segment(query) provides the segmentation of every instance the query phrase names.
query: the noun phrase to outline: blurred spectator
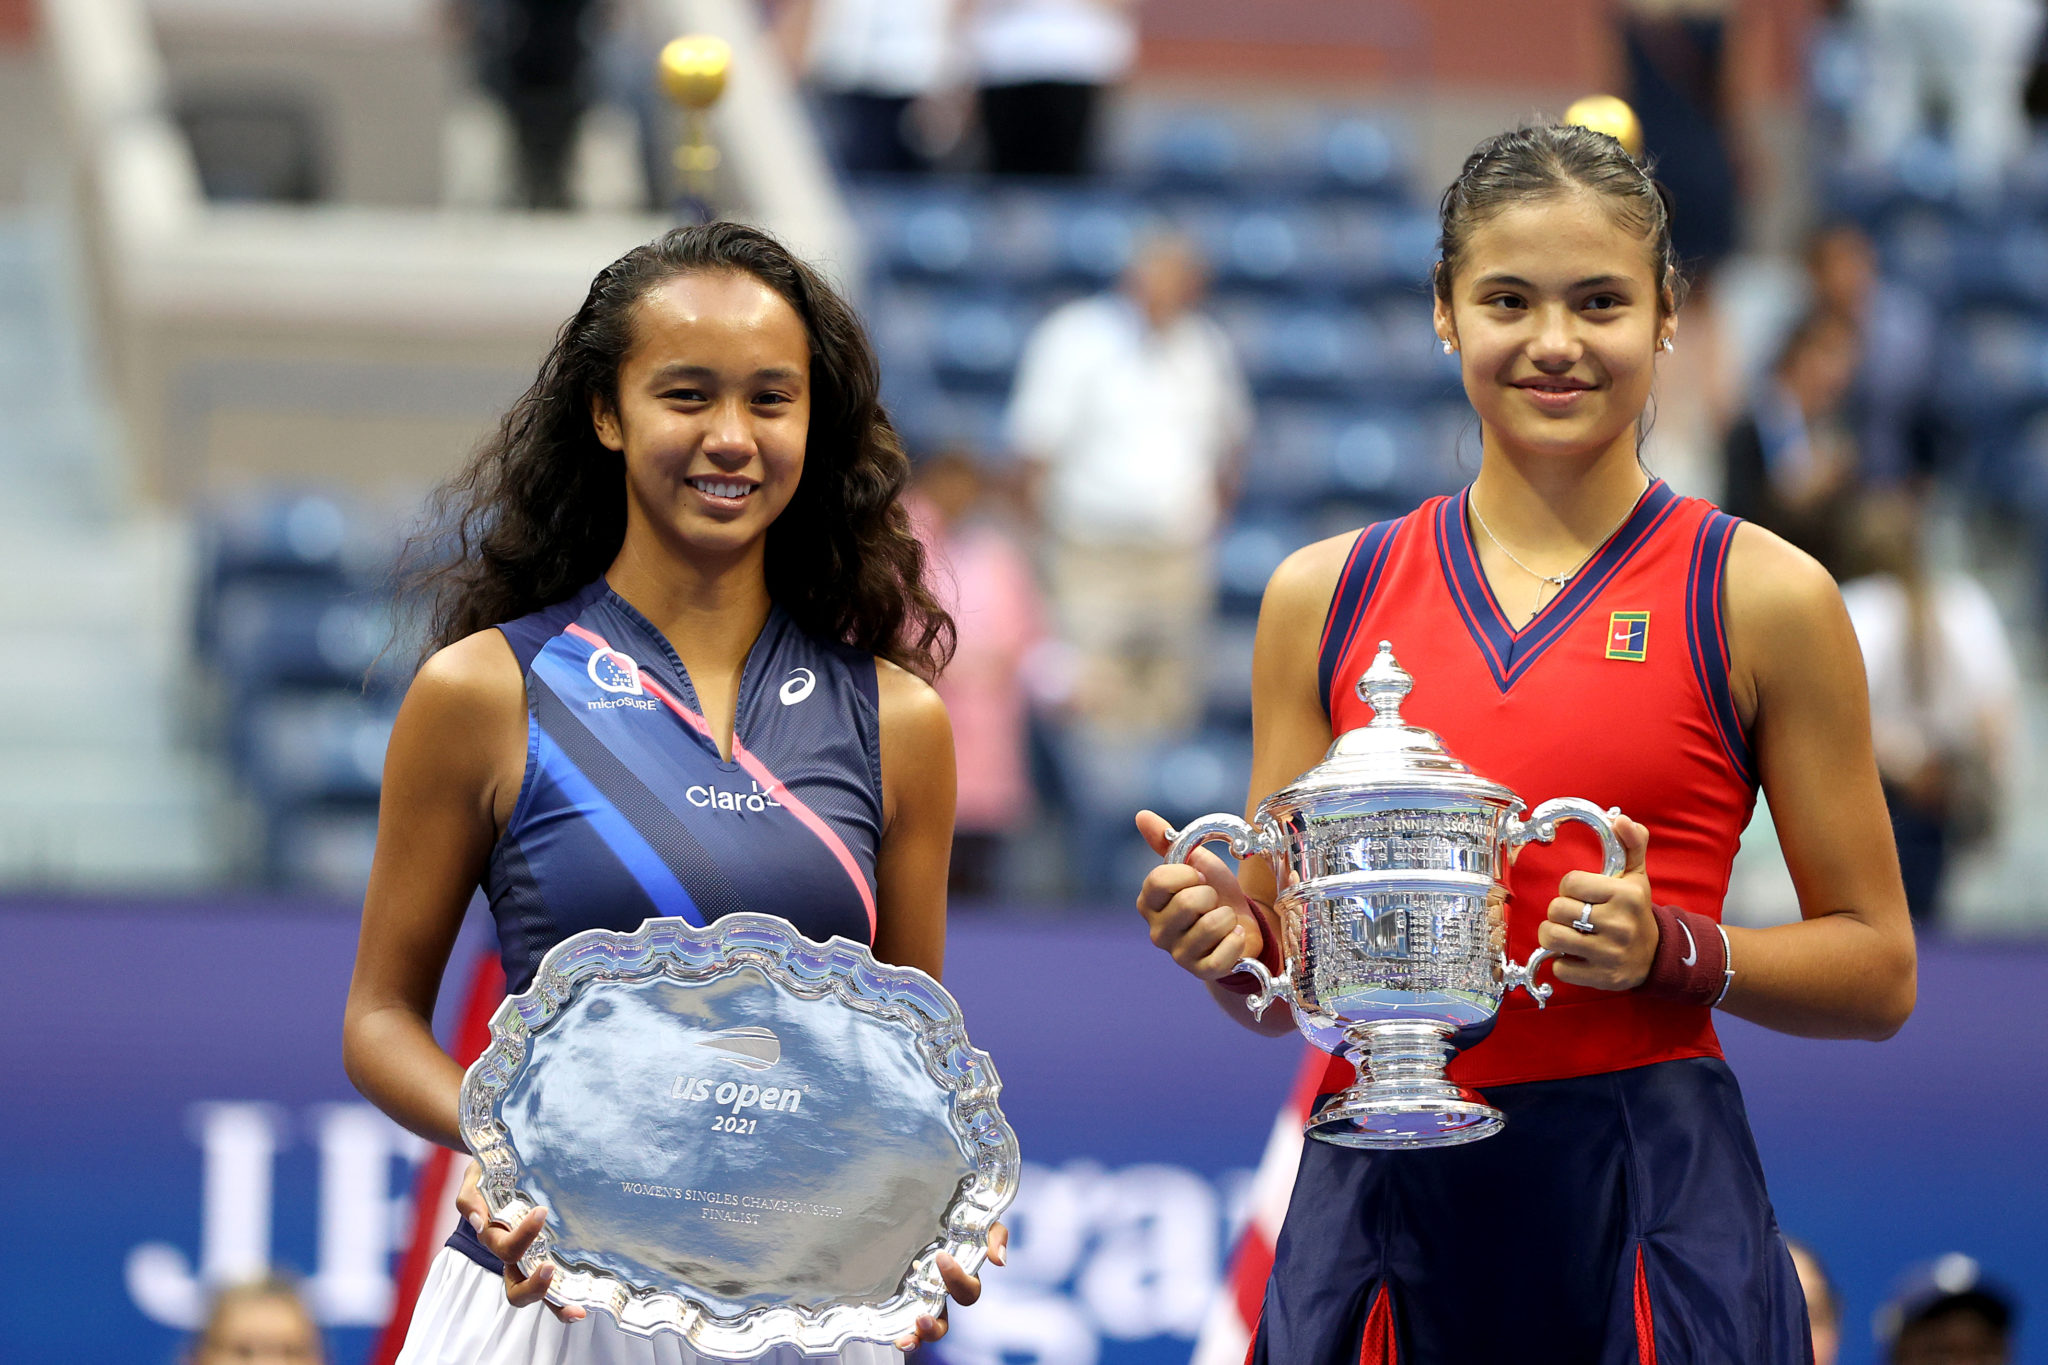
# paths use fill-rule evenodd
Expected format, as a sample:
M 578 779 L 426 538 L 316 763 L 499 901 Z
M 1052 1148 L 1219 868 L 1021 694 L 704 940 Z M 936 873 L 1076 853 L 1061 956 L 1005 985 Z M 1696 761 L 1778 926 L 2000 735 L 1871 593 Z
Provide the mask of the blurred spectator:
M 1102 92 L 1125 77 L 1137 54 L 1134 0 L 976 0 L 969 36 L 990 169 L 997 174 L 1076 176 L 1089 169 Z
M 2015 1359 L 2012 1340 L 2017 1308 L 2008 1290 L 1984 1277 L 1975 1258 L 1952 1252 L 1927 1265 L 1915 1267 L 1904 1275 L 1892 1299 L 1879 1312 L 1876 1323 L 1879 1340 L 1887 1344 L 1886 1365 L 2008 1365 Z
M 1848 408 L 1857 414 L 1855 434 L 1859 466 L 1865 482 L 1881 485 L 1933 471 L 1933 418 L 1929 401 L 1934 365 L 1935 316 L 1927 299 L 1914 287 L 1880 275 L 1877 248 L 1860 227 L 1845 221 L 1826 225 L 1812 237 L 1806 252 L 1812 308 L 1851 319 L 1859 333 L 1860 354 Z
M 480 83 L 503 104 L 514 130 L 517 159 L 519 203 L 531 209 L 564 209 L 570 207 L 569 168 L 588 94 L 586 76 L 590 53 L 584 26 L 593 0 L 462 0 L 471 23 Z
M 1034 467 L 1037 510 L 1050 537 L 1046 549 L 1052 591 L 1064 637 L 1079 652 L 1077 705 L 1081 718 L 1139 736 L 1185 728 L 1198 712 L 1213 603 L 1211 536 L 1234 481 L 1237 455 L 1251 428 L 1250 394 L 1229 341 L 1217 325 L 1196 310 L 1206 290 L 1207 272 L 1197 248 L 1185 238 L 1161 233 L 1139 244 L 1119 292 L 1075 301 L 1049 314 L 1026 343 L 1006 419 L 1011 446 Z
M 1729 432 L 1725 446 L 1724 509 L 1774 531 L 1815 556 L 1839 576 L 1842 571 L 1840 535 L 1846 502 L 1855 478 L 1856 458 L 1845 409 L 1860 354 L 1860 339 L 1853 321 L 1837 313 L 1814 311 L 1795 326 L 1761 392 Z
M 1870 500 L 1859 515 L 1860 550 L 1871 571 L 1843 586 L 1843 596 L 1865 656 L 1875 752 L 1893 822 L 1909 908 L 1916 922 L 1928 926 L 1939 918 L 1942 877 L 1950 856 L 1988 837 L 2014 783 L 2009 760 L 2019 735 L 2017 668 L 2008 635 L 1986 590 L 1965 573 L 1933 574 L 1926 565 L 1920 495 L 1899 490 Z
M 1741 225 L 1738 165 L 1747 131 L 1740 118 L 1758 103 L 1752 87 L 1769 67 L 1755 49 L 1763 30 L 1756 21 L 1755 4 L 1739 0 L 1620 0 L 1615 13 L 1626 71 L 1626 97 L 1641 123 L 1644 147 L 1674 201 L 1673 241 L 1686 268 L 1704 284 L 1722 259 L 1736 249 Z
M 213 1299 L 205 1323 L 187 1349 L 186 1365 L 323 1365 L 327 1355 L 318 1328 L 294 1287 L 282 1278 L 270 1277 L 221 1289 Z
M 783 0 L 774 20 L 793 65 L 804 72 L 820 103 L 826 134 L 843 170 L 851 174 L 920 172 L 932 165 L 914 116 L 919 101 L 933 98 L 947 82 L 957 0 Z
M 941 566 L 935 582 L 958 631 L 956 652 L 936 686 L 950 713 L 957 758 L 957 804 L 949 891 L 983 897 L 999 888 L 1003 850 L 1031 815 L 1029 760 L 1030 685 L 1047 639 L 1042 602 L 1029 559 L 992 507 L 988 484 L 976 462 L 963 452 L 949 449 L 924 462 L 909 501 L 921 536 Z
M 1966 198 L 1981 205 L 1996 194 L 2006 168 L 2025 150 L 2028 132 L 2023 99 L 2042 25 L 2042 0 L 1852 0 L 1850 7 L 1862 36 L 1867 70 L 1851 126 L 1854 154 L 1867 164 L 1891 167 L 1909 140 L 1924 129 L 1930 104 L 1945 109 L 1956 161 L 1959 186 Z
M 1805 1296 L 1813 1351 L 1812 1365 L 1836 1365 L 1840 1344 L 1839 1304 L 1833 1282 L 1815 1252 L 1802 1241 L 1787 1238 L 1787 1245 Z

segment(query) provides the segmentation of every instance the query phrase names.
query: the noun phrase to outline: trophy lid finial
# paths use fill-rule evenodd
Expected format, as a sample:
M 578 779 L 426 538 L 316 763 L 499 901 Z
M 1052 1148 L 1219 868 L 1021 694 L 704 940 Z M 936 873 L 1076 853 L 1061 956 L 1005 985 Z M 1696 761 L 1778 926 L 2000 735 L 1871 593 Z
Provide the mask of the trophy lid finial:
M 1399 706 L 1413 688 L 1413 677 L 1395 661 L 1389 641 L 1382 640 L 1372 664 L 1361 676 L 1357 684 L 1358 695 L 1374 710 L 1374 717 L 1369 724 L 1375 727 L 1397 727 L 1405 725 L 1399 714 Z
M 676 38 L 664 46 L 658 58 L 658 70 L 663 88 L 673 102 L 689 110 L 703 111 L 716 103 L 725 90 L 733 58 L 731 45 L 722 38 L 707 34 L 691 34 Z

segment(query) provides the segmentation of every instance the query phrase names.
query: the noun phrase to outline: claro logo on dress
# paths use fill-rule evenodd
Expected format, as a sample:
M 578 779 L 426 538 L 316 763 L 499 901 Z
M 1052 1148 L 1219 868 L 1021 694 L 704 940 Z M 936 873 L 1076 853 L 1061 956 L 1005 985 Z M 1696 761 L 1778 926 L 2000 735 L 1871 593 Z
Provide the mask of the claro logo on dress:
M 692 785 L 685 790 L 686 800 L 694 807 L 742 814 L 750 812 L 759 813 L 771 809 L 781 809 L 781 804 L 756 783 L 750 783 L 751 790 L 744 792 L 722 789 L 703 784 Z
M 600 648 L 592 653 L 585 669 L 592 682 L 603 691 L 614 695 L 607 699 L 586 701 L 586 710 L 617 709 L 657 710 L 657 703 L 645 694 L 637 664 L 629 656 L 609 648 Z

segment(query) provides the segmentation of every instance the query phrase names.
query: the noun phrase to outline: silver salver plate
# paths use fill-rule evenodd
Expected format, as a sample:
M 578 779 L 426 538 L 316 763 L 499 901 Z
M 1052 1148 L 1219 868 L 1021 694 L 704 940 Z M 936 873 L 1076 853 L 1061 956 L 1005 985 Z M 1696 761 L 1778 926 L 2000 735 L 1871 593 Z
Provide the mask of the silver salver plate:
M 866 947 L 842 938 L 813 943 L 777 917 L 742 912 L 700 928 L 678 918 L 649 919 L 632 935 L 594 929 L 569 936 L 546 955 L 529 990 L 506 1000 L 492 1019 L 492 1043 L 466 1074 L 460 1097 L 462 1136 L 482 1166 L 482 1190 L 495 1218 L 516 1221 L 538 1204 L 551 1212 L 521 1269 L 555 1266 L 549 1300 L 605 1313 L 634 1335 L 675 1332 L 702 1355 L 743 1361 L 785 1344 L 818 1355 L 857 1341 L 896 1341 L 945 1302 L 935 1259 L 944 1251 L 973 1273 L 985 1260 L 987 1232 L 1016 1194 L 1019 1144 L 996 1104 L 1001 1084 L 991 1060 L 968 1042 L 956 1001 L 926 973 L 876 962 Z

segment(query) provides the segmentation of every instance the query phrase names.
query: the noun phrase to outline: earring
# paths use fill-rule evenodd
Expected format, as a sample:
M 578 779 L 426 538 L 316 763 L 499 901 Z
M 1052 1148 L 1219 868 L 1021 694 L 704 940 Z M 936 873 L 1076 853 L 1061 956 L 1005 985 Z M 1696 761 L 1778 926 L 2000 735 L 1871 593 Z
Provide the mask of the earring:
M 1675 352 L 1675 340 L 1671 337 L 1667 336 L 1660 341 L 1658 348 L 1660 351 L 1668 354 Z
M 1454 342 L 1449 339 L 1444 339 L 1442 342 L 1443 353 L 1447 355 L 1454 354 L 1456 349 Z

